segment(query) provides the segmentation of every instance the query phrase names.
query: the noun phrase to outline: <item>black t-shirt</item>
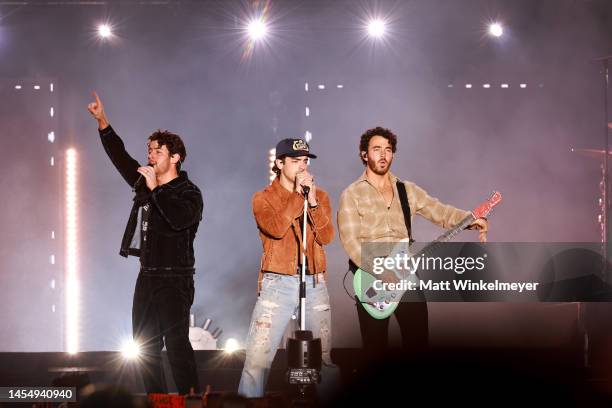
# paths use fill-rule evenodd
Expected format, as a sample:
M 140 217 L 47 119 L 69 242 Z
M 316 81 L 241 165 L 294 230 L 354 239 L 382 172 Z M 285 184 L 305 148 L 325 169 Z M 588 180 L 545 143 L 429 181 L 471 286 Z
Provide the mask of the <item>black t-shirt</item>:
M 141 214 L 141 223 L 140 227 L 141 233 L 141 243 L 140 248 L 142 253 L 145 248 L 147 244 L 147 234 L 151 209 L 151 203 L 146 203 L 140 208 Z
M 148 201 L 145 204 L 141 205 L 138 211 L 137 226 L 131 241 L 130 248 L 138 250 L 140 256 L 142 256 L 147 245 L 147 235 L 149 224 L 151 209 L 151 205 Z

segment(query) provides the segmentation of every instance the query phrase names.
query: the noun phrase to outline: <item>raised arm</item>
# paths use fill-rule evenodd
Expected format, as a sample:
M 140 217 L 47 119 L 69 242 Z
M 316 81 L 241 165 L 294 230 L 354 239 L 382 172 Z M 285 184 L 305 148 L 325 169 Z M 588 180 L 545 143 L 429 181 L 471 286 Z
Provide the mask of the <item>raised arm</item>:
M 95 91 L 91 93 L 94 97 L 95 101 L 88 104 L 88 110 L 97 121 L 99 130 L 103 130 L 110 125 L 106 116 L 102 102 L 97 93 Z
M 133 158 L 129 154 L 126 150 L 123 142 L 110 125 L 106 116 L 102 102 L 97 93 L 93 92 L 95 101 L 88 104 L 88 110 L 98 123 L 98 128 L 102 144 L 111 161 L 124 179 L 130 186 L 134 186 L 140 176 L 137 170 L 140 166 L 138 162 Z

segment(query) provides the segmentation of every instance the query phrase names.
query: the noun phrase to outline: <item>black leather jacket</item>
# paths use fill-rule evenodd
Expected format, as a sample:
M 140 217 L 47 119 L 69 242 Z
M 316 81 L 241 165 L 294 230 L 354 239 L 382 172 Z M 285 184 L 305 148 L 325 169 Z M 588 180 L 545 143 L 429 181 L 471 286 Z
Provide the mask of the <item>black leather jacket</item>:
M 177 178 L 150 191 L 136 170 L 141 165 L 128 154 L 121 139 L 110 126 L 98 132 L 105 150 L 115 167 L 130 186 L 136 185 L 134 201 L 121 244 L 120 255 L 126 257 L 130 255 L 140 256 L 141 272 L 158 275 L 171 274 L 193 274 L 195 261 L 194 256 L 193 243 L 202 215 L 203 204 L 201 192 L 188 178 L 186 172 L 181 171 Z M 140 245 L 131 245 L 136 232 L 140 232 L 139 215 L 141 207 L 148 204 L 150 208 L 145 243 L 140 239 Z

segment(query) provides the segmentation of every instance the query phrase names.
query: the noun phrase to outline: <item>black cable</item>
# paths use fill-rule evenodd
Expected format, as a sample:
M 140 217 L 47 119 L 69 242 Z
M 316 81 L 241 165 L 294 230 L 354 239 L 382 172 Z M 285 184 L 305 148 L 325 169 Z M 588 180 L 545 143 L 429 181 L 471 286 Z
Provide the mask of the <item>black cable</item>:
M 353 301 L 354 297 L 354 296 L 350 294 L 346 287 L 346 277 L 350 271 L 348 268 L 343 278 L 343 287 L 348 297 L 352 299 Z

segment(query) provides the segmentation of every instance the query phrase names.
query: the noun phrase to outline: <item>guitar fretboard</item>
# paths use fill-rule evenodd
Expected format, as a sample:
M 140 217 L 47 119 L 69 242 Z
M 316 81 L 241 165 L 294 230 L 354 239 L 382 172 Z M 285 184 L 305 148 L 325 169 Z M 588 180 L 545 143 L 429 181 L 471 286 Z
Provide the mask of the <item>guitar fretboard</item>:
M 462 221 L 453 228 L 447 231 L 429 244 L 416 254 L 413 255 L 413 257 L 423 256 L 427 256 L 433 252 L 443 243 L 447 242 L 451 240 L 458 234 L 476 220 L 471 212 L 470 215 L 466 216 Z

